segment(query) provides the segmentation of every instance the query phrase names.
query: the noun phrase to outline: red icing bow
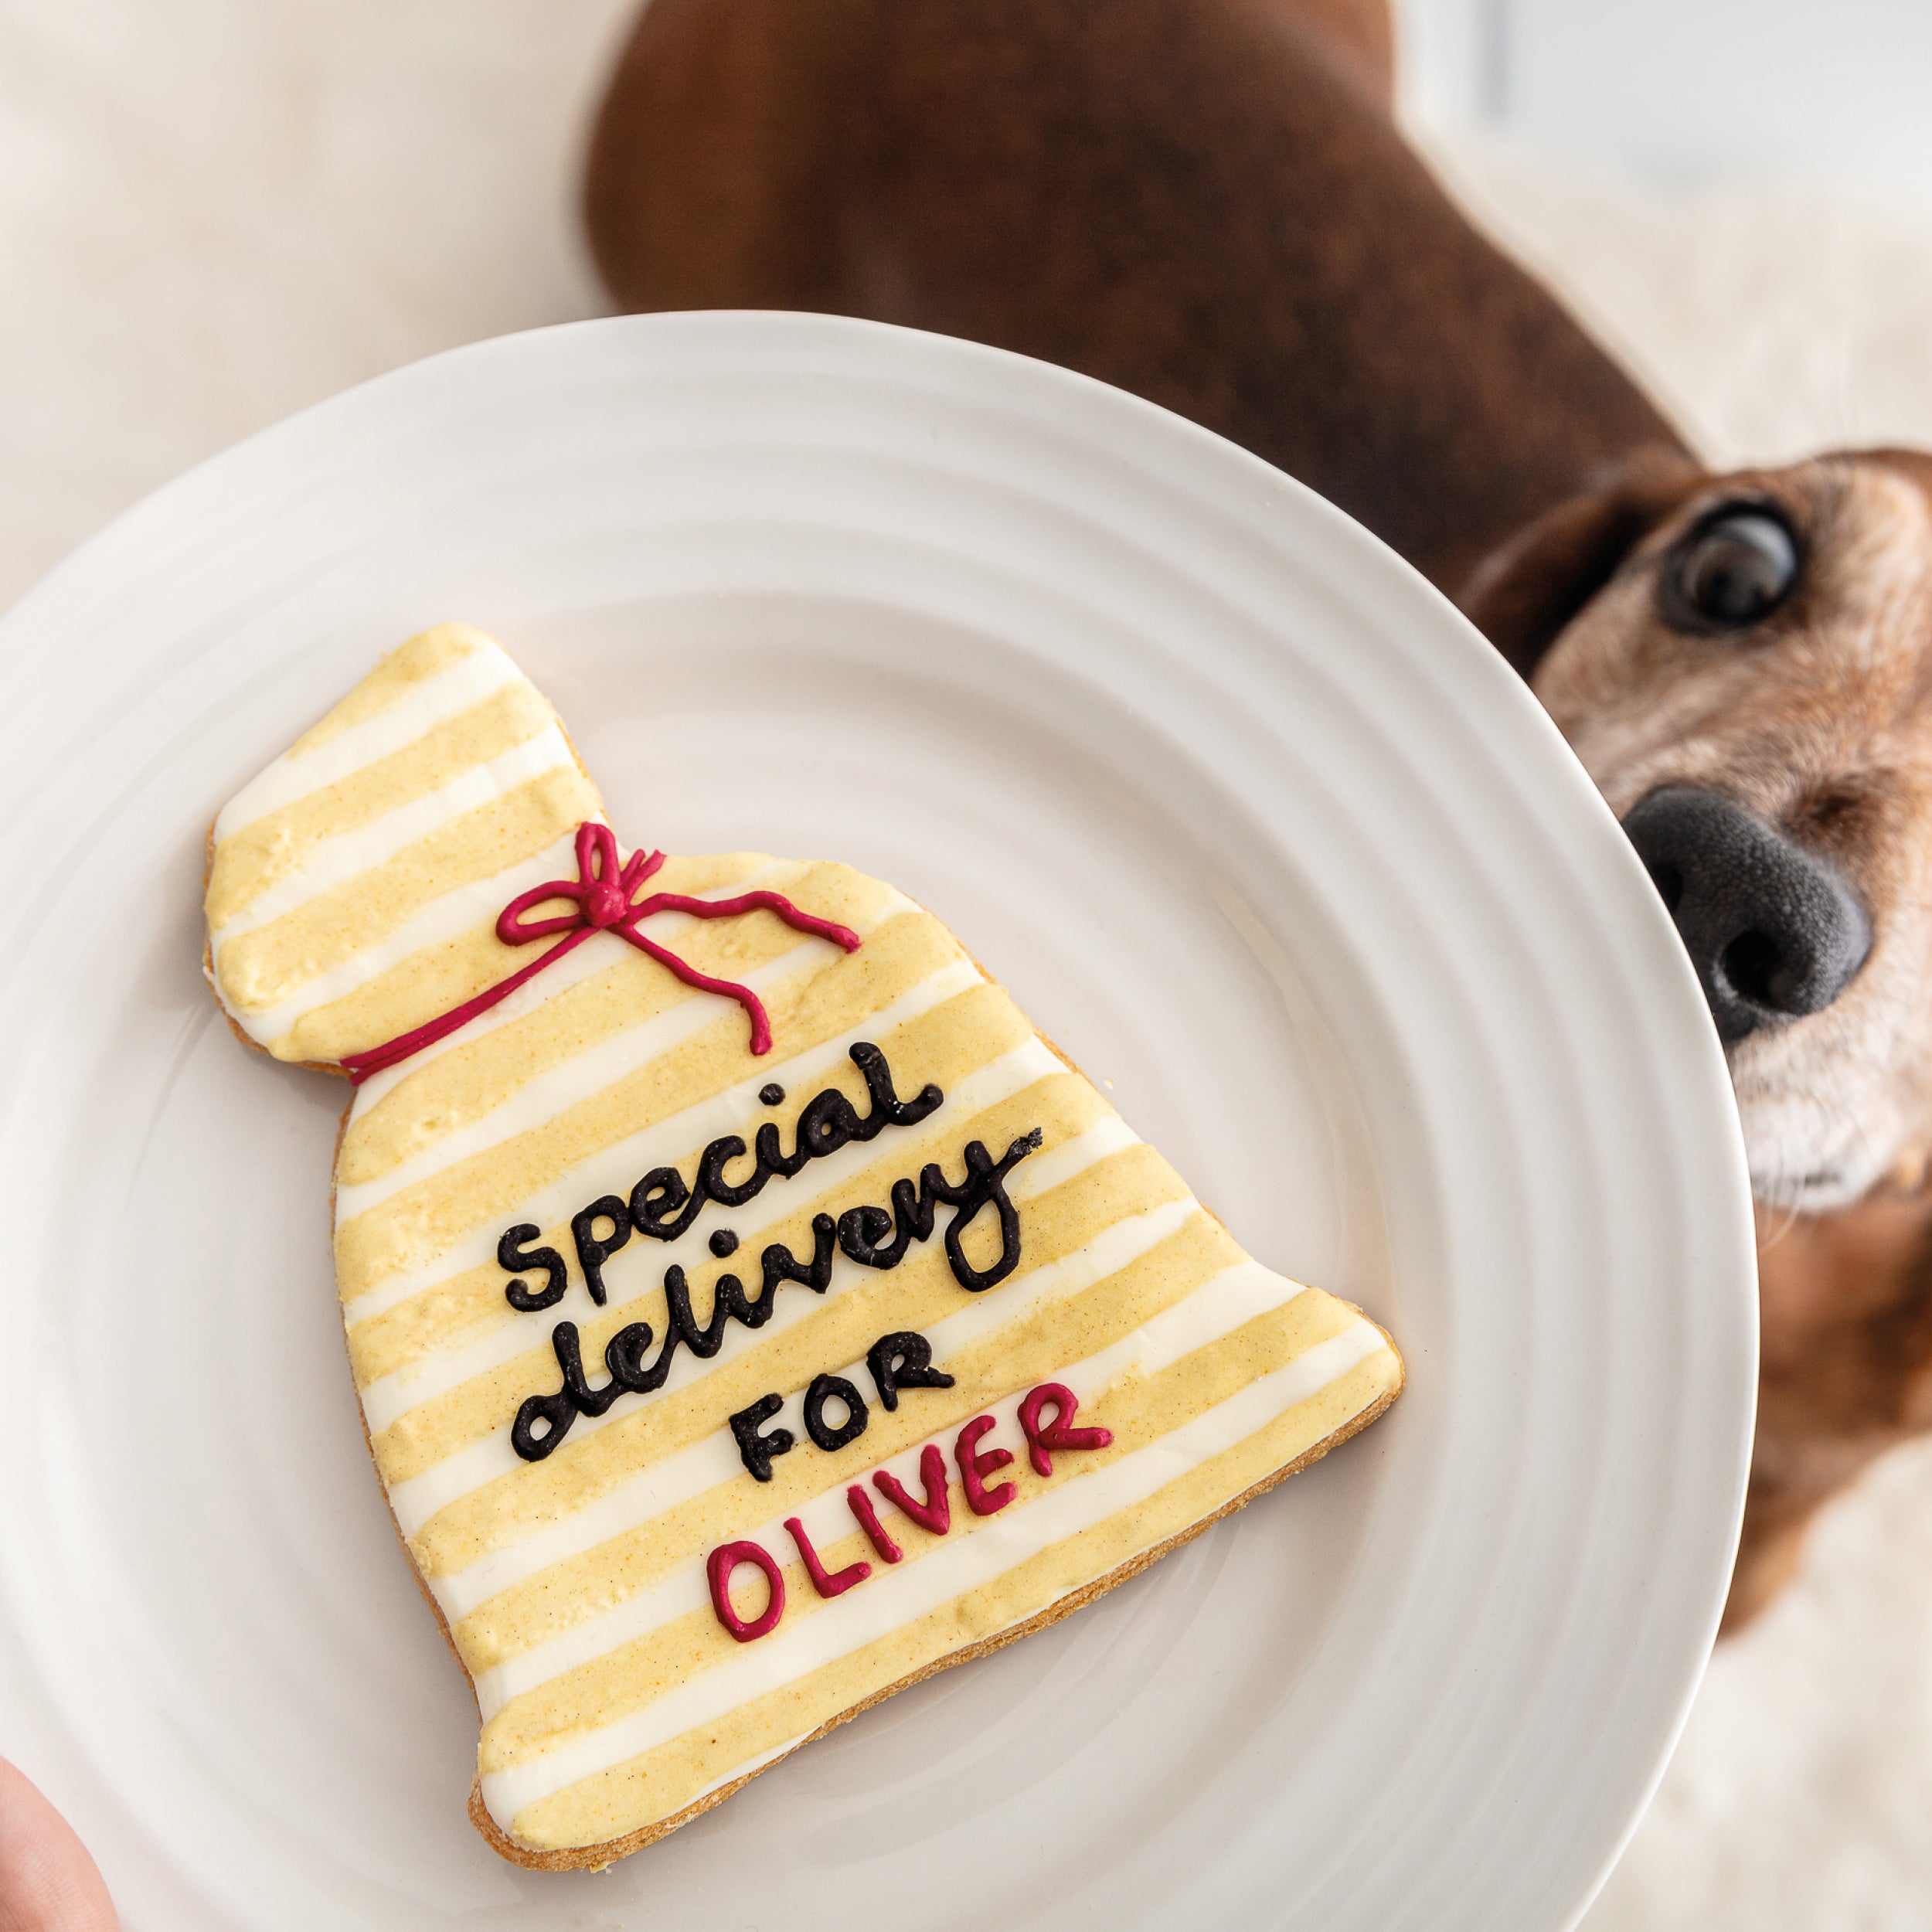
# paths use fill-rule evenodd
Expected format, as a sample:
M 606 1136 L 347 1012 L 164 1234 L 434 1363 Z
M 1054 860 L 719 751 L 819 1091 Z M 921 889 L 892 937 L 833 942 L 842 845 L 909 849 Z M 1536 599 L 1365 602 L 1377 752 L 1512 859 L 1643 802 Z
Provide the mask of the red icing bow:
M 770 910 L 794 929 L 831 940 L 850 952 L 860 947 L 860 937 L 848 927 L 802 912 L 782 894 L 760 889 L 717 900 L 660 891 L 637 901 L 637 890 L 666 862 L 664 852 L 637 851 L 620 865 L 617 842 L 608 825 L 588 819 L 579 825 L 576 838 L 577 879 L 541 883 L 513 899 L 497 919 L 496 934 L 505 945 L 520 946 L 559 934 L 565 936 L 515 974 L 437 1019 L 366 1052 L 344 1056 L 341 1063 L 356 1084 L 444 1038 L 495 1005 L 542 970 L 598 931 L 608 931 L 658 961 L 687 985 L 736 999 L 750 1019 L 750 1051 L 762 1056 L 772 1044 L 769 1022 L 763 1003 L 748 986 L 707 976 L 637 929 L 642 920 L 658 912 L 679 911 L 706 920 L 733 917 L 759 910 Z M 535 906 L 553 900 L 573 901 L 572 910 L 529 922 L 522 916 Z

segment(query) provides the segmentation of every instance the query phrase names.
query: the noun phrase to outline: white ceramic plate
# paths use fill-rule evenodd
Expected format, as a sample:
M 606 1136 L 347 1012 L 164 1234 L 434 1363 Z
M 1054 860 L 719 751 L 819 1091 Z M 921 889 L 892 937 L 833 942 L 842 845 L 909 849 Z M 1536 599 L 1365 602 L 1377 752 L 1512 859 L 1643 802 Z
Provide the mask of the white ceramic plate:
M 5 1267 L 9 1409 L 0 1439 L 0 1741 L 66 1806 L 101 1859 L 131 1930 L 366 1927 L 1053 1927 L 1545 1928 L 1578 1914 L 1635 1820 L 1674 1739 L 1713 1633 L 1739 1513 L 1754 1383 L 1754 1310 L 1745 1173 L 1719 1052 L 1670 927 L 1611 820 L 1529 696 L 1445 603 L 1373 539 L 1295 484 L 1176 417 L 1053 369 L 947 340 L 826 319 L 770 315 L 611 320 L 481 345 L 376 382 L 257 438 L 164 490 L 79 553 L 0 625 Z M 240 1049 L 199 975 L 202 834 L 218 803 L 405 635 L 455 616 L 496 632 L 560 707 L 627 842 L 841 856 L 941 912 L 1264 1260 L 1358 1300 L 1398 1336 L 1411 1378 L 1397 1409 L 1361 1440 L 1075 1618 L 888 1702 L 611 1875 L 544 1875 L 500 1864 L 464 1818 L 475 1728 L 466 1693 L 395 1543 L 361 1439 L 332 1293 L 327 1192 L 339 1087 Z

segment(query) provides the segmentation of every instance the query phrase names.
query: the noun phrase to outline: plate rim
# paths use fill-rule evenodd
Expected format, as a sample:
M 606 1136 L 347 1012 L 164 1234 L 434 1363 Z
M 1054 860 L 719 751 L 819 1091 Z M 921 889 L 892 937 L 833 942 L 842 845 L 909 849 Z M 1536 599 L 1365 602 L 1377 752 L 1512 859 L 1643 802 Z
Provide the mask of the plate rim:
M 1573 806 L 1585 801 L 1614 834 L 1627 885 L 1637 879 L 1678 963 L 1676 1000 L 1696 984 L 1635 858 L 1583 771 L 1529 689 L 1452 606 L 1377 539 L 1301 484 L 1210 432 L 1155 404 L 1060 367 L 985 346 L 891 325 L 788 311 L 722 311 L 597 318 L 470 343 L 386 372 L 245 438 L 144 497 L 71 551 L 0 616 L 0 662 L 12 664 L 0 692 L 9 698 L 39 671 L 41 648 L 57 640 L 58 629 L 100 601 L 171 528 L 194 524 L 245 470 L 340 423 L 354 428 L 357 411 L 379 412 L 418 384 L 487 374 L 496 360 L 623 336 L 672 340 L 679 334 L 744 332 L 868 345 L 866 353 L 928 355 L 1104 402 L 1110 410 L 1124 404 L 1170 437 L 1179 433 L 1216 462 L 1238 461 L 1250 486 L 1299 505 L 1299 514 L 1324 522 L 1338 547 L 1370 546 L 1395 567 L 1411 597 L 1418 593 L 1464 634 L 1468 645 L 1452 676 L 1468 678 L 1509 732 L 1530 729 L 1562 754 L 1536 781 L 1567 784 Z M 1685 1075 L 1705 1090 L 1690 1106 L 1708 1108 L 1715 1068 L 1731 1134 L 1723 1151 L 1713 1150 L 1713 1170 L 1729 1166 L 1729 1214 L 1749 1231 L 1750 1189 L 1722 1054 L 1713 1032 L 1701 1071 Z M 1659 1741 L 1648 1783 L 1571 1919 L 1580 1917 L 1634 1833 L 1675 1748 L 1702 1673 L 1701 1665 L 1683 1683 L 1668 1735 Z M 1741 1519 L 1753 1415 L 1748 1400 L 1736 1419 L 1727 1572 Z M 1756 1314 L 1753 1253 L 1747 1244 L 1741 1253 L 1739 1333 L 1755 1386 Z M 1723 1606 L 1721 1589 L 1708 1611 L 1706 1656 Z

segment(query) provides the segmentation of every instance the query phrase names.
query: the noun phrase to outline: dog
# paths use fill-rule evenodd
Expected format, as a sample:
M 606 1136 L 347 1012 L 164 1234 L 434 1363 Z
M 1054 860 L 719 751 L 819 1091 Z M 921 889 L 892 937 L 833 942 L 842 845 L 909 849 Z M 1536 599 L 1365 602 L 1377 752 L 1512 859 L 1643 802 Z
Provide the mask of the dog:
M 1761 1350 L 1758 1418 L 1747 1511 L 1723 1628 L 1742 1629 L 1791 1577 L 1815 1512 L 1883 1451 L 1932 1425 L 1932 457 L 1879 450 L 1717 477 L 1673 460 L 1638 461 L 1607 485 L 1552 509 L 1480 568 L 1463 594 L 1465 608 L 1525 674 L 1631 837 L 1673 913 L 1726 1048 L 1758 1206 Z
M 1759 1209 L 1763 1349 L 1758 1439 L 1726 1629 L 1742 1628 L 1791 1576 L 1815 1511 L 1877 1454 L 1932 1421 L 1932 459 L 1897 450 L 1835 454 L 1780 469 L 1711 474 L 1651 403 L 1543 287 L 1472 229 L 1396 128 L 1392 22 L 1382 0 L 650 0 L 615 68 L 587 152 L 583 212 L 593 254 L 613 296 L 628 309 L 770 306 L 849 313 L 978 339 L 1070 366 L 1177 410 L 1296 475 L 1363 522 L 1457 600 L 1541 699 L 1621 821 L 1671 909 L 1726 1048 Z

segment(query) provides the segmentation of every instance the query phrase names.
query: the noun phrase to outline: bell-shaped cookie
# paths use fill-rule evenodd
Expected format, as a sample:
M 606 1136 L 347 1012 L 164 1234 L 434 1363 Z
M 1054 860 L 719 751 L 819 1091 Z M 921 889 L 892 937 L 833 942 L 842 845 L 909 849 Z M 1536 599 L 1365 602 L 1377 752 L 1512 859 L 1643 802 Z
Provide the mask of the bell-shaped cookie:
M 223 810 L 213 831 L 206 900 L 210 981 L 236 1030 L 270 1054 L 348 1073 L 355 1083 L 335 1160 L 335 1260 L 348 1346 L 372 1451 L 397 1526 L 477 1696 L 483 1724 L 471 1814 L 499 1852 L 531 1866 L 601 1865 L 664 1834 L 858 1709 L 1082 1605 L 1365 1426 L 1399 1393 L 1403 1371 L 1387 1336 L 1350 1305 L 1257 1264 L 934 917 L 893 888 L 837 863 L 740 853 L 682 859 L 622 845 L 548 702 L 481 632 L 449 624 L 407 642 Z

